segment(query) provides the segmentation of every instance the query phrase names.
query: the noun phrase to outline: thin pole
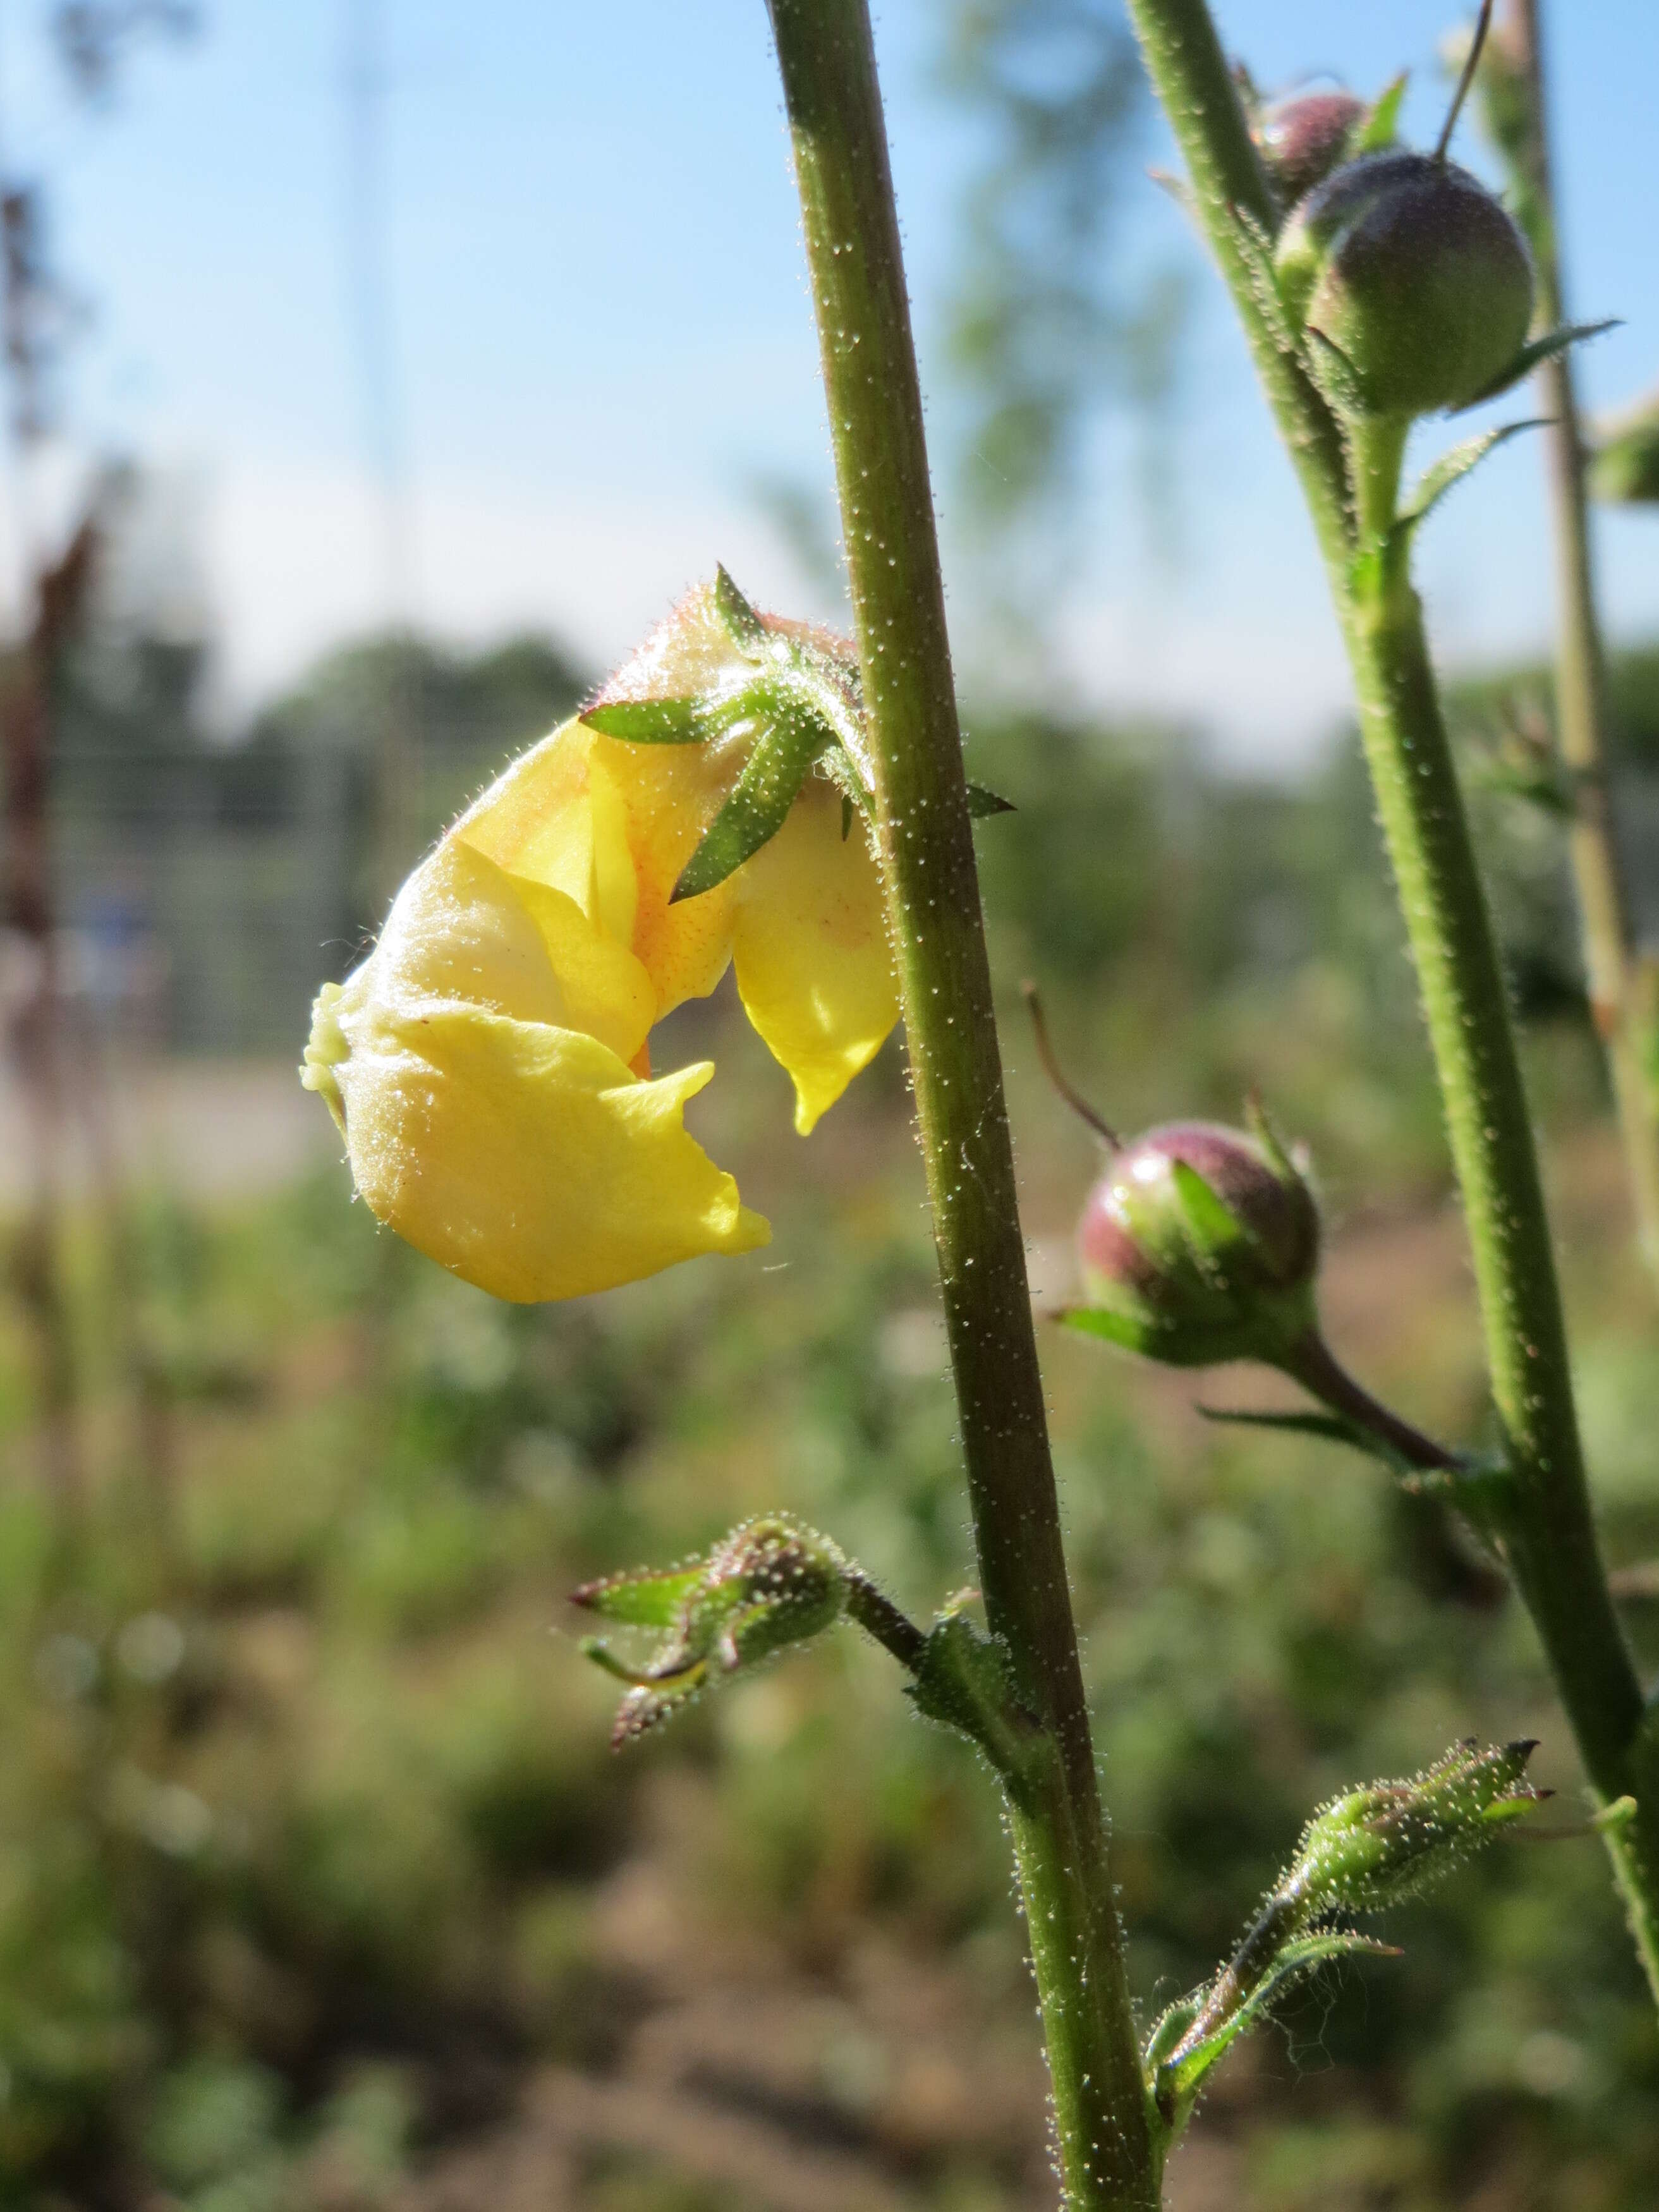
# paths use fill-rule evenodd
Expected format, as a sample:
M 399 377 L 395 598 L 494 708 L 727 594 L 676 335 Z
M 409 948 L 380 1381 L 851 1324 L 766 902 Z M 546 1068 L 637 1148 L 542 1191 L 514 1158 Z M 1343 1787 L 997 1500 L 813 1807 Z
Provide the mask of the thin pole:
M 1638 1243 L 1649 1267 L 1659 1276 L 1659 1080 L 1645 1064 L 1644 1021 L 1626 880 L 1615 833 L 1613 744 L 1604 643 L 1598 609 L 1585 478 L 1586 456 L 1571 353 L 1564 350 L 1535 371 L 1545 428 L 1558 602 L 1555 684 L 1559 746 L 1574 785 L 1575 807 L 1570 840 L 1593 1018 L 1606 1053 L 1626 1160 Z M 1520 155 L 1537 277 L 1539 325 L 1555 328 L 1566 316 L 1559 226 L 1553 186 L 1540 0 L 1509 0 L 1504 28 L 1505 57 L 1525 88 L 1527 131 Z

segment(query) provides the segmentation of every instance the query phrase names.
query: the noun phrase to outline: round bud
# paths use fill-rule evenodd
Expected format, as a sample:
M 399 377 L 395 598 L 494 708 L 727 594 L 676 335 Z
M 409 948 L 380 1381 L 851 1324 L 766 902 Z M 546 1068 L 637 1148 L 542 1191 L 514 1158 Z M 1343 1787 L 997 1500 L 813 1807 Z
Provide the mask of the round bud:
M 1291 315 L 1341 351 L 1357 375 L 1367 412 L 1407 417 L 1469 404 L 1510 364 L 1523 345 L 1532 313 L 1534 277 L 1523 234 L 1496 198 L 1468 172 L 1437 157 L 1395 150 L 1370 155 L 1335 169 L 1299 204 L 1282 232 L 1275 256 L 1283 294 Z
M 1252 131 L 1261 157 L 1283 205 L 1292 206 L 1342 162 L 1351 136 L 1367 112 L 1364 102 L 1347 92 L 1332 91 L 1303 94 L 1276 102 L 1261 112 Z
M 1307 1182 L 1271 1139 L 1205 1121 L 1183 1121 L 1157 1127 L 1116 1152 L 1087 1200 L 1078 1232 L 1079 1267 L 1089 1310 L 1110 1322 L 1103 1332 L 1151 1356 L 1182 1365 L 1247 1357 L 1272 1358 L 1301 1339 L 1314 1323 L 1313 1286 L 1319 1255 L 1321 1220 Z

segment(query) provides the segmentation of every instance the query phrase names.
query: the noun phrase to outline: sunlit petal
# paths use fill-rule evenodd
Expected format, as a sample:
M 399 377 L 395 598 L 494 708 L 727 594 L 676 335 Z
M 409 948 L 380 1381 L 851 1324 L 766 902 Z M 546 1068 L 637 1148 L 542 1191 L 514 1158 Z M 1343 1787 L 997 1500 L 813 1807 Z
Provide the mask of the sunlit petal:
M 797 1130 L 805 1135 L 878 1051 L 899 1016 L 878 867 L 860 817 L 843 841 L 841 794 L 821 780 L 811 779 L 782 830 L 736 875 L 735 956 L 738 988 L 750 1021 L 795 1082 Z

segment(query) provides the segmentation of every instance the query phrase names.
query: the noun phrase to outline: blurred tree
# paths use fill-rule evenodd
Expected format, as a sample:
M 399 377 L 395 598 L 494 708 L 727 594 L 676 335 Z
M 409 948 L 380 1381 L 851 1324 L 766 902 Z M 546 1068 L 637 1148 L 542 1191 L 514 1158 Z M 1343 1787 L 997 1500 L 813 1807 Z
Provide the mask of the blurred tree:
M 951 13 L 944 77 L 953 95 L 981 125 L 987 153 L 966 193 L 959 269 L 948 305 L 951 349 L 969 408 L 966 478 L 971 511 L 1002 534 L 1017 520 L 1059 556 L 1088 489 L 1087 432 L 1106 408 L 1128 408 L 1148 427 L 1142 452 L 1154 460 L 1163 449 L 1161 410 L 1170 395 L 1186 295 L 1182 277 L 1166 267 L 1137 268 L 1124 238 L 1125 184 L 1140 181 L 1138 157 L 1149 105 L 1139 60 L 1116 0 L 967 0 Z

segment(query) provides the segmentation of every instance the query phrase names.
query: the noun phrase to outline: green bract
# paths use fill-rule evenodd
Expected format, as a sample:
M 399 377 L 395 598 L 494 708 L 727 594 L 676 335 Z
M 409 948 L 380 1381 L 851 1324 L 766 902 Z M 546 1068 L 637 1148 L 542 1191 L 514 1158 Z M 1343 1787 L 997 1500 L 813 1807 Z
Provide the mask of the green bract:
M 664 1720 L 712 1682 L 758 1663 L 789 1644 L 807 1640 L 837 1622 L 846 1607 L 848 1562 L 834 1542 L 786 1516 L 772 1516 L 749 1521 L 732 1531 L 706 1558 L 669 1571 L 641 1570 L 584 1585 L 572 1594 L 572 1601 L 623 1626 L 661 1630 L 664 1638 L 649 1662 L 630 1668 L 596 1638 L 584 1640 L 584 1653 L 629 1687 L 613 1728 L 612 1742 L 619 1746 Z
M 1523 347 L 1533 309 L 1534 276 L 1530 255 L 1519 228 L 1492 195 L 1468 172 L 1437 157 L 1394 149 L 1368 155 L 1337 168 L 1297 207 L 1279 239 L 1275 263 L 1281 294 L 1292 321 L 1336 356 L 1362 413 L 1407 417 L 1468 405 L 1503 380 Z

